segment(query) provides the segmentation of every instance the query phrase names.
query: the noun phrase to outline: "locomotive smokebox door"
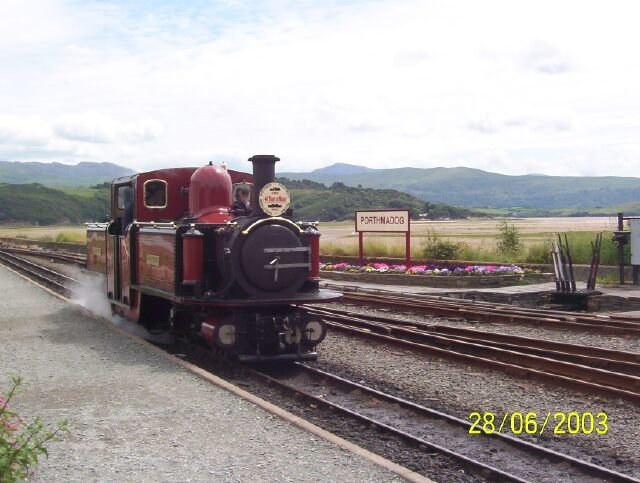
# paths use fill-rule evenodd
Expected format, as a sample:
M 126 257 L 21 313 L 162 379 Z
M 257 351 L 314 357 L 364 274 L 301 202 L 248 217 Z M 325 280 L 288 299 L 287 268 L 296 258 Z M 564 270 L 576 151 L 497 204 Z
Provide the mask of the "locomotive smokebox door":
M 251 293 L 262 292 L 295 292 L 300 288 L 308 276 L 309 270 L 309 248 L 303 245 L 300 239 L 290 228 L 277 224 L 267 224 L 252 231 L 242 244 L 240 258 L 242 272 L 250 287 L 243 287 Z

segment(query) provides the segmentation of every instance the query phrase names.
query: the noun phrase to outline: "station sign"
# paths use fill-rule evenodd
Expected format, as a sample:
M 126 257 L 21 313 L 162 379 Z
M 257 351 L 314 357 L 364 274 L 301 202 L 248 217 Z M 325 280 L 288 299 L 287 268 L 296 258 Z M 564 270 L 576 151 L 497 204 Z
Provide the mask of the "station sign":
M 360 266 L 364 265 L 364 250 L 363 235 L 367 232 L 384 232 L 388 233 L 397 232 L 405 233 L 405 255 L 407 268 L 411 267 L 410 242 L 410 221 L 409 210 L 364 210 L 355 212 L 355 228 L 358 235 L 358 246 Z
M 409 232 L 410 228 L 409 210 L 380 210 L 376 211 L 370 210 L 365 211 L 356 211 L 355 216 L 355 232 Z

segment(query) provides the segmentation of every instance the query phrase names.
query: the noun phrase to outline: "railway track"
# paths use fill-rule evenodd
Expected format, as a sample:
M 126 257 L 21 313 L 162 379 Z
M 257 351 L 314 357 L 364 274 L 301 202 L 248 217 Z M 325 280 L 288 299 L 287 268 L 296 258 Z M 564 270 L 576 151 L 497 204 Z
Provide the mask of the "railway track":
M 567 481 L 609 481 L 640 482 L 629 476 L 506 434 L 484 434 L 474 438 L 468 434 L 469 422 L 416 404 L 403 399 L 303 364 L 297 364 L 296 368 L 304 377 L 284 377 L 256 370 L 251 371 L 257 377 L 315 404 L 400 438 L 421 454 L 427 451 L 452 458 L 481 478 L 493 481 L 539 481 L 543 476 L 548 479 L 567 474 L 567 466 L 571 467 L 571 477 Z M 0 249 L 0 261 L 62 293 L 69 294 L 78 282 L 72 278 Z M 436 423 L 450 428 L 446 431 L 439 428 L 440 440 L 434 441 L 430 436 Z M 358 394 L 366 395 L 365 399 L 354 397 Z M 485 454 L 498 455 L 487 459 Z M 557 466 L 557 470 L 549 470 L 550 466 Z M 479 456 L 484 452 L 484 460 Z M 546 463 L 540 465 L 540 459 Z M 369 410 L 375 408 L 374 414 Z
M 435 356 L 499 370 L 585 391 L 640 402 L 640 354 L 512 336 L 474 330 L 424 324 L 387 317 L 365 315 L 346 311 L 325 308 L 305 307 L 308 312 L 323 318 L 328 325 L 334 329 L 383 342 L 390 343 Z
M 591 364 L 596 367 L 613 369 L 635 375 L 640 375 L 640 353 L 635 353 L 597 347 L 571 344 L 555 341 L 485 331 L 474 329 L 455 327 L 430 323 L 426 321 L 403 320 L 384 316 L 367 314 L 365 319 L 410 328 L 415 328 L 439 334 L 466 339 L 472 338 L 476 340 L 507 348 L 517 348 L 531 353 L 552 354 L 565 360 L 572 360 Z M 310 307 L 309 309 L 322 311 L 330 315 L 344 316 L 363 315 L 340 309 Z
M 55 260 L 76 265 L 82 267 L 86 267 L 86 258 L 85 256 L 66 253 L 55 252 L 46 250 L 37 250 L 5 246 L 0 246 L 1 251 L 18 255 L 33 256 Z
M 547 448 L 538 444 L 507 434 L 496 432 L 474 436 L 468 434 L 472 424 L 467 421 L 378 390 L 302 363 L 295 363 L 297 373 L 247 369 L 254 375 L 286 392 L 305 399 L 309 403 L 347 417 L 403 440 L 410 446 L 425 452 L 433 452 L 453 458 L 469 471 L 490 481 L 603 481 L 639 481 L 629 476 Z
M 508 305 L 431 296 L 414 296 L 410 297 L 380 293 L 347 292 L 343 295 L 343 302 L 349 304 L 384 307 L 388 309 L 479 321 L 486 321 L 511 324 L 516 323 L 562 328 L 606 334 L 618 334 L 640 335 L 640 318 L 627 316 L 605 315 L 596 315 L 574 312 L 518 307 Z
M 522 337 L 511 336 L 482 331 L 406 321 L 389 317 L 373 316 L 325 308 L 307 307 L 308 312 L 318 314 L 334 329 L 390 343 L 402 345 L 411 349 L 439 357 L 457 360 L 514 374 L 523 375 L 547 382 L 640 402 L 640 354 Z M 0 258 L 6 263 L 52 288 L 69 294 L 78 281 L 18 256 L 15 251 L 2 248 L 0 252 Z M 409 302 L 401 297 L 375 297 L 358 294 L 346 294 L 347 301 L 385 303 L 392 302 L 405 304 L 401 307 L 424 306 L 425 302 L 431 307 L 434 301 L 421 299 Z M 513 307 L 484 303 L 461 303 L 474 306 L 474 312 L 500 312 L 511 319 Z M 566 319 L 584 318 L 600 320 L 602 318 L 581 314 L 558 314 Z M 49 253 L 19 249 L 19 253 L 51 258 Z M 518 314 L 545 313 L 534 309 L 517 309 Z M 451 310 L 452 301 L 436 301 L 447 304 L 447 311 Z M 618 321 L 614 316 L 614 321 L 626 324 L 635 324 L 632 320 Z M 75 263 L 74 257 L 58 260 Z M 605 317 L 608 322 L 613 317 Z
M 3 248 L 0 251 L 0 262 L 25 275 L 66 296 L 71 294 L 74 288 L 81 284 L 77 280 L 26 259 L 17 255 L 10 250 Z

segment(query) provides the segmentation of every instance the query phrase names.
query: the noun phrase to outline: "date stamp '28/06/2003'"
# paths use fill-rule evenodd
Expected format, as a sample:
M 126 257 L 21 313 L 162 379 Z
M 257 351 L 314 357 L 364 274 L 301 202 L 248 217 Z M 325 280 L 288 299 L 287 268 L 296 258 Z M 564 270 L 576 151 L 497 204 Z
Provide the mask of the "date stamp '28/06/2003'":
M 541 435 L 546 432 L 551 432 L 556 435 L 594 434 L 601 435 L 607 434 L 609 427 L 608 414 L 603 411 L 596 413 L 590 411 L 580 412 L 576 411 L 566 412 L 561 411 L 541 413 L 537 413 L 532 411 L 526 412 L 517 411 L 498 414 L 491 412 L 482 412 L 473 411 L 468 417 L 472 423 L 469 429 L 469 434 L 487 434 L 509 432 L 516 435 L 525 434 L 534 435 Z

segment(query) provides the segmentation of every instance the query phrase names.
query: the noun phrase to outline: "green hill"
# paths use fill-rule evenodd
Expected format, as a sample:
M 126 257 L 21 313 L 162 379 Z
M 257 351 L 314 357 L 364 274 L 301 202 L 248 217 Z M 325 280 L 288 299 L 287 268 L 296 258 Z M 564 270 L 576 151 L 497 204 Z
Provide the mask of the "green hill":
M 54 224 L 79 223 L 103 219 L 109 208 L 109 189 L 104 187 L 84 189 L 83 193 L 75 195 L 66 193 L 60 190 L 49 188 L 37 183 L 30 184 L 0 184 L 0 223 L 24 223 L 45 225 Z
M 291 179 L 305 179 L 325 183 L 341 182 L 347 185 L 398 190 L 412 195 L 420 199 L 473 208 L 486 208 L 552 210 L 565 209 L 574 212 L 589 211 L 604 207 L 640 202 L 640 178 L 624 177 L 569 177 L 536 175 L 508 176 L 465 167 L 451 168 L 408 168 L 372 169 L 340 164 L 336 170 L 331 166 L 307 173 L 281 173 Z
M 14 184 L 38 183 L 47 186 L 82 186 L 87 187 L 120 177 L 135 174 L 133 170 L 110 163 L 99 163 L 81 162 L 75 165 L 70 165 L 58 163 L 24 162 L 18 162 L 0 161 L 0 182 Z
M 292 208 L 296 219 L 316 220 L 321 221 L 346 220 L 353 219 L 355 210 L 378 209 L 409 209 L 412 218 L 418 218 L 423 212 L 429 218 L 435 219 L 448 218 L 464 218 L 475 215 L 482 216 L 467 209 L 423 201 L 405 193 L 396 190 L 349 187 L 342 183 L 337 182 L 328 187 L 323 184 L 307 180 L 295 181 L 278 177 L 278 181 L 286 185 L 291 190 Z
M 430 218 L 462 218 L 475 214 L 469 210 L 440 204 L 427 203 L 409 195 L 393 190 L 382 190 L 349 187 L 341 183 L 336 183 L 330 187 L 310 181 L 292 181 L 279 178 L 292 191 L 292 206 L 296 219 L 326 221 L 351 219 L 356 209 L 409 209 L 413 218 L 417 218 L 420 213 L 427 213 Z M 0 183 L 0 223 L 22 223 L 46 225 L 55 224 L 80 223 L 90 221 L 101 220 L 109 210 L 109 185 L 105 184 L 90 188 L 67 187 L 63 188 L 49 188 L 37 183 L 27 184 L 12 184 Z

